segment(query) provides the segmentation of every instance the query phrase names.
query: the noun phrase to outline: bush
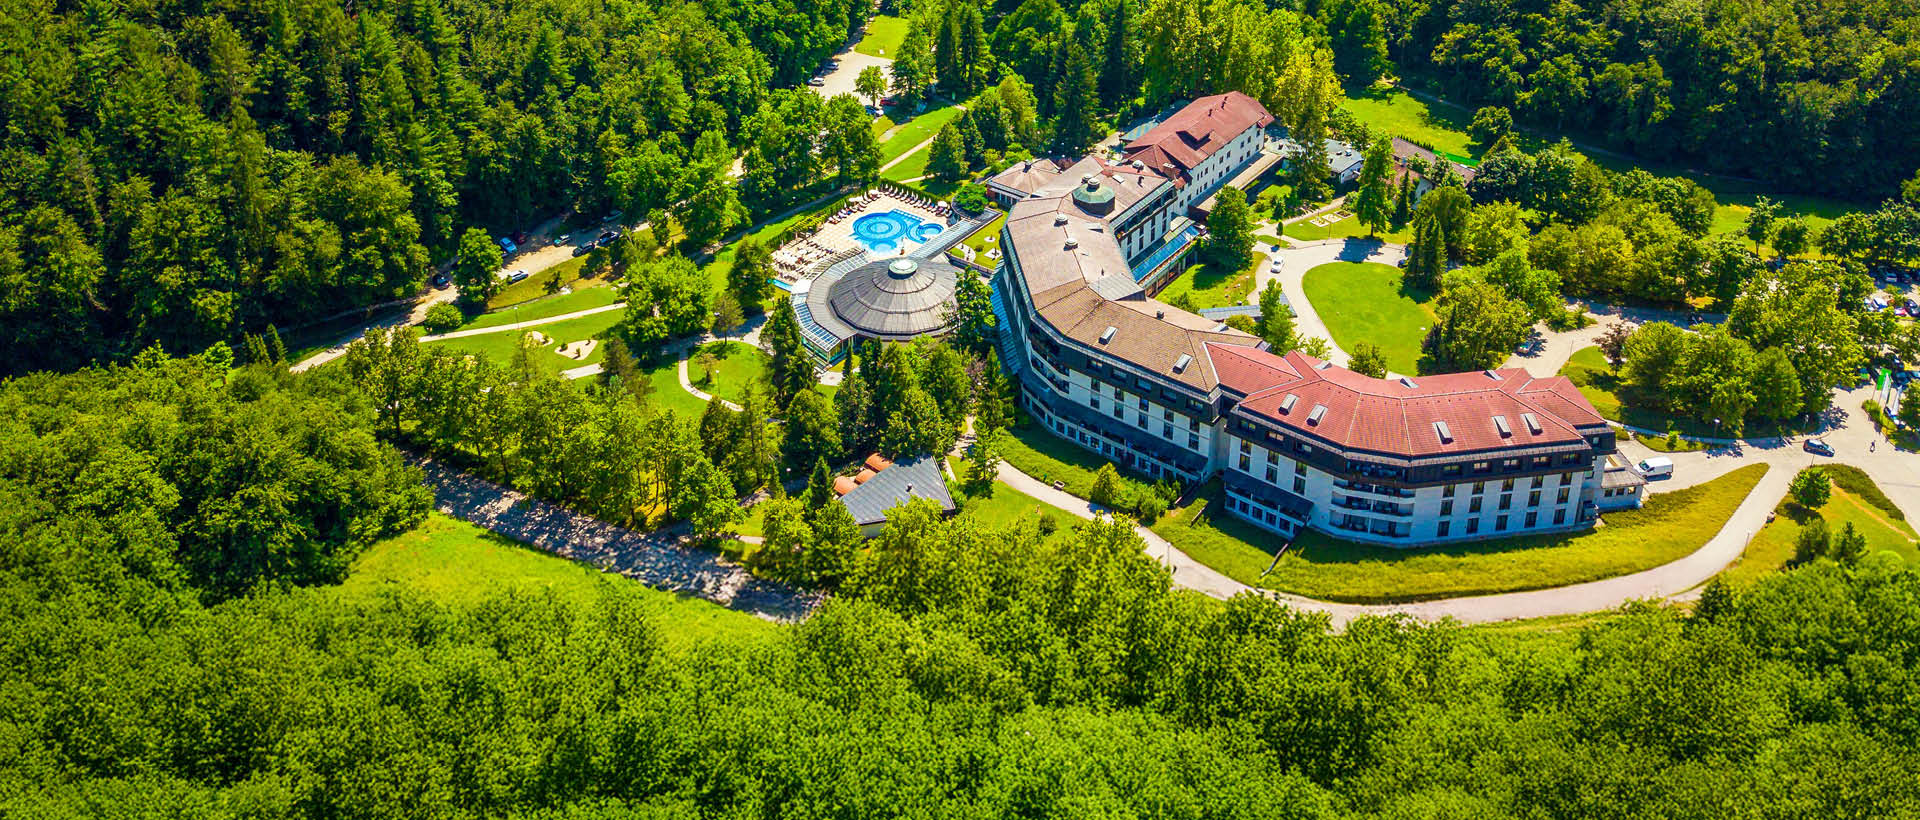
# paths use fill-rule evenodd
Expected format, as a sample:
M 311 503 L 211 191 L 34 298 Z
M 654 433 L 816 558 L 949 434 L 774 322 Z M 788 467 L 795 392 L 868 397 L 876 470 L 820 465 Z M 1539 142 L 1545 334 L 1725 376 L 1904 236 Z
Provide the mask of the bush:
M 424 318 L 422 324 L 430 332 L 436 334 L 448 332 L 457 328 L 466 322 L 464 313 L 460 309 L 449 303 L 439 303 L 430 308 Z
M 954 199 L 954 204 L 966 213 L 977 214 L 983 211 L 987 206 L 989 201 L 985 188 L 978 184 L 968 184 L 960 189 Z

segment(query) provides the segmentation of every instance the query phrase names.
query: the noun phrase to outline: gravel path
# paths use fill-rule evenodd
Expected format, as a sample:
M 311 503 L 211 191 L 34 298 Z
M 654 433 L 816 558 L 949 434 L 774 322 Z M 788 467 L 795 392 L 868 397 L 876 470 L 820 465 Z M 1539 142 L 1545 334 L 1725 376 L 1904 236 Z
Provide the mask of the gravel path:
M 435 491 L 436 510 L 547 552 L 632 578 L 654 588 L 697 597 L 773 621 L 788 622 L 803 619 L 824 600 L 820 594 L 794 589 L 756 577 L 716 553 L 685 545 L 684 527 L 678 525 L 647 533 L 616 526 L 527 496 L 425 459 L 413 459 Z

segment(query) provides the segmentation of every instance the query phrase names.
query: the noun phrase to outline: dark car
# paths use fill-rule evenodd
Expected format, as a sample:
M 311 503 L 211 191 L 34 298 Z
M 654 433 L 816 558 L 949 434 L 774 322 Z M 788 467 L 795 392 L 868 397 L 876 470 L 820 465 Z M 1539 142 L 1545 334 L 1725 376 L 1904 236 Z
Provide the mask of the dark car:
M 443 289 L 449 286 L 450 282 L 450 277 L 446 274 L 442 273 L 434 276 L 431 280 L 432 287 L 436 289 Z
M 603 232 L 596 238 L 595 242 L 601 245 L 604 245 L 611 242 L 620 236 L 619 230 L 608 230 Z
M 1818 438 L 1808 438 L 1803 443 L 1803 450 L 1810 453 L 1830 457 L 1834 455 L 1834 449 L 1822 439 Z
M 580 245 L 575 247 L 571 254 L 574 256 L 580 256 L 588 254 L 595 248 L 596 244 L 592 239 Z
M 528 239 L 527 233 L 523 230 L 521 231 L 516 231 L 510 235 L 515 243 L 525 245 Z

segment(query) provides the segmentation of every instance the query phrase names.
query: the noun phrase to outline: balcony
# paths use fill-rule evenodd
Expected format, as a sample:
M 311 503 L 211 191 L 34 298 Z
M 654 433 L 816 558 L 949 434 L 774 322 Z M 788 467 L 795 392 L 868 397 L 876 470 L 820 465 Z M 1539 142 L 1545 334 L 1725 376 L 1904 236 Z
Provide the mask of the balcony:
M 1400 505 L 1383 502 L 1371 501 L 1355 497 L 1342 497 L 1336 499 L 1333 503 L 1335 507 L 1381 515 L 1385 515 L 1397 517 L 1405 517 L 1413 515 L 1411 504 L 1403 509 Z
M 1410 499 L 1416 497 L 1413 490 L 1366 483 L 1341 480 L 1335 480 L 1334 486 L 1342 490 L 1365 493 L 1392 498 Z

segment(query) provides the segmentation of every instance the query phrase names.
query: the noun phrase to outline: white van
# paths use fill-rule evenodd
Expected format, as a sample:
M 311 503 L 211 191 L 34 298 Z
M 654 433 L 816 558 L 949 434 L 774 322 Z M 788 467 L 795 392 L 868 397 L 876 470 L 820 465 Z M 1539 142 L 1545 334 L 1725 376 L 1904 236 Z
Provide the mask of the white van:
M 1653 479 L 1670 477 L 1674 470 L 1674 464 L 1670 458 L 1663 456 L 1655 456 L 1642 460 L 1637 466 L 1638 470 L 1646 479 Z

